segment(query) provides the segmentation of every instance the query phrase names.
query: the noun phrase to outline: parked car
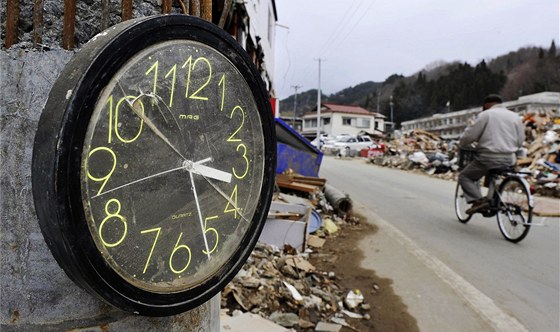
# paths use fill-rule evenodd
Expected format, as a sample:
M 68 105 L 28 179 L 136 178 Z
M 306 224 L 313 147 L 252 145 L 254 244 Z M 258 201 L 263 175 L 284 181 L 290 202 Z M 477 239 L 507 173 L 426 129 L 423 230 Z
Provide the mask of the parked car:
M 374 143 L 369 136 L 363 135 L 358 136 L 346 136 L 341 138 L 340 140 L 336 141 L 330 145 L 326 146 L 330 153 L 337 154 L 341 151 L 346 150 L 359 151 L 365 148 L 368 148 L 374 145 Z

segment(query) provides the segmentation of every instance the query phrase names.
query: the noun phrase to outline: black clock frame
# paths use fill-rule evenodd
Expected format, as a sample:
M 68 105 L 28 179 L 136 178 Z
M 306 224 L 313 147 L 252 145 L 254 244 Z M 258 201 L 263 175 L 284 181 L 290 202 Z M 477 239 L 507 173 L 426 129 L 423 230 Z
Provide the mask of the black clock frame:
M 151 316 L 165 316 L 180 313 L 200 305 L 219 292 L 236 274 L 249 256 L 257 241 L 265 222 L 271 201 L 276 167 L 276 137 L 271 108 L 264 85 L 258 72 L 247 54 L 230 35 L 216 26 L 199 18 L 183 15 L 161 15 L 127 21 L 110 28 L 87 43 L 69 62 L 52 88 L 39 122 L 34 144 L 32 166 L 32 181 L 35 206 L 41 230 L 48 246 L 57 262 L 74 282 L 92 294 L 115 307 L 137 314 Z M 188 290 L 171 293 L 150 292 L 131 285 L 115 272 L 103 258 L 96 246 L 88 228 L 83 206 L 80 184 L 83 145 L 88 124 L 102 90 L 123 64 L 140 51 L 157 43 L 177 39 L 186 39 L 200 42 L 213 48 L 224 55 L 234 65 L 244 78 L 253 94 L 261 118 L 265 150 L 263 183 L 258 205 L 250 226 L 234 254 L 214 275 L 195 287 Z

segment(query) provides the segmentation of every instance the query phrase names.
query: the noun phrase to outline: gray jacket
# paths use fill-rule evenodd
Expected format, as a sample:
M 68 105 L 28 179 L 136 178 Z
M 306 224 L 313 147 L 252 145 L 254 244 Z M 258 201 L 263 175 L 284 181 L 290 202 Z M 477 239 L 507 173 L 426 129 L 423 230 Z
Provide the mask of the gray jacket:
M 474 123 L 466 129 L 459 142 L 459 147 L 467 147 L 472 143 L 477 142 L 477 151 L 481 154 L 503 154 L 503 155 L 515 153 L 521 148 L 525 138 L 524 128 L 520 116 L 498 104 L 480 113 Z

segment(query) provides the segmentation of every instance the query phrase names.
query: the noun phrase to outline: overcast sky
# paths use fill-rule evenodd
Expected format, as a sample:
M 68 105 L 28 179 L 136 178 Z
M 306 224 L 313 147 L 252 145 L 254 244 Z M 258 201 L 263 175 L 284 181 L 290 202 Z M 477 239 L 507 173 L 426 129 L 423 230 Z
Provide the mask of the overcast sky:
M 559 0 L 276 0 L 278 18 L 276 31 L 275 58 L 275 85 L 277 98 L 283 99 L 294 93 L 293 85 L 301 85 L 300 92 L 318 88 L 318 58 L 324 59 L 321 65 L 321 87 L 324 94 L 330 94 L 366 81 L 381 82 L 393 74 L 411 75 L 437 61 L 453 62 L 457 60 L 475 65 L 484 59 L 491 59 L 526 46 L 539 46 L 548 49 L 553 39 L 559 48 Z

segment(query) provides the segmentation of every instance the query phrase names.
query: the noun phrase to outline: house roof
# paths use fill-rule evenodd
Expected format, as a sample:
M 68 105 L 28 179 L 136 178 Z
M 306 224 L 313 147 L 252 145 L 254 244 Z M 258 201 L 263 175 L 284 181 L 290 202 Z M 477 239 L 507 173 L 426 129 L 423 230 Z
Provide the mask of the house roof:
M 338 113 L 355 114 L 370 115 L 376 118 L 385 118 L 385 116 L 379 113 L 373 112 L 368 111 L 368 110 L 356 105 L 343 105 L 331 103 L 322 103 L 322 108 L 321 113 Z M 315 114 L 316 111 L 305 114 L 308 115 L 306 116 Z
M 342 105 L 330 103 L 323 103 L 322 106 L 326 107 L 328 111 L 339 113 L 365 114 L 369 115 L 372 113 L 371 112 L 359 106 L 355 105 Z

